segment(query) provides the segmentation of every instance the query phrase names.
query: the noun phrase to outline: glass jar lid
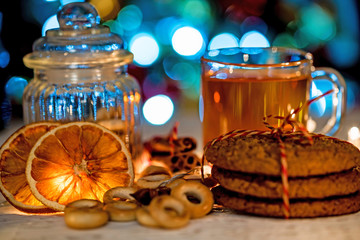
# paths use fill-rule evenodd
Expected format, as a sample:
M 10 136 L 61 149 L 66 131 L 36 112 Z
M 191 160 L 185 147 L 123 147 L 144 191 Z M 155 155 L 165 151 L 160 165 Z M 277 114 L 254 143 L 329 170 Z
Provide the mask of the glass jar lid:
M 109 28 L 100 24 L 100 18 L 95 8 L 91 4 L 83 2 L 74 2 L 66 5 L 58 12 L 57 17 L 60 25 L 60 29 L 52 29 L 47 31 L 45 36 L 35 41 L 33 45 L 33 52 L 26 55 L 23 60 L 25 65 L 30 68 L 44 69 L 49 68 L 88 68 L 117 67 L 131 63 L 133 59 L 133 54 L 124 49 L 124 42 L 118 35 L 111 33 Z

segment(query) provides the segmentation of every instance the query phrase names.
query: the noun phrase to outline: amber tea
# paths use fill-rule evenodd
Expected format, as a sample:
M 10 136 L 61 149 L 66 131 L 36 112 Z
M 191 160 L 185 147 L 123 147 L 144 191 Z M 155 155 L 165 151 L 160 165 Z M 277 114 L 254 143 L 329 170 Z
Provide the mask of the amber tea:
M 284 116 L 288 114 L 294 109 L 304 104 L 308 98 L 309 86 L 309 79 L 305 78 L 260 80 L 239 78 L 231 79 L 223 79 L 209 78 L 209 76 L 203 76 L 203 80 L 202 91 L 204 102 L 203 131 L 204 143 L 205 143 L 222 134 L 235 129 L 249 129 L 264 130 L 266 128 L 263 122 L 263 117 L 271 114 L 280 116 Z M 307 117 L 307 111 L 306 109 L 295 116 L 296 120 L 305 124 Z M 276 120 L 269 119 L 271 125 L 277 126 L 280 122 Z

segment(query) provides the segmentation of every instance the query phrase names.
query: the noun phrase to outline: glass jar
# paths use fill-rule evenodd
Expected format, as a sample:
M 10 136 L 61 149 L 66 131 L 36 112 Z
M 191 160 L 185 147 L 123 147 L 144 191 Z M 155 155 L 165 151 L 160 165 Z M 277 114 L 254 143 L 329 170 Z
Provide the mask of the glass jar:
M 100 19 L 95 8 L 88 3 L 75 2 L 65 5 L 58 13 L 59 29 L 47 30 L 46 36 L 35 41 L 33 45 L 33 52 L 26 55 L 23 60 L 26 66 L 34 69 L 34 77 L 29 83 L 23 93 L 23 115 L 25 124 L 41 121 L 58 121 L 62 122 L 77 121 L 89 121 L 96 122 L 116 132 L 125 142 L 134 160 L 141 150 L 140 112 L 141 98 L 140 88 L 136 79 L 127 73 L 127 65 L 133 62 L 133 54 L 124 49 L 124 43 L 118 35 L 111 33 L 108 27 L 100 25 Z

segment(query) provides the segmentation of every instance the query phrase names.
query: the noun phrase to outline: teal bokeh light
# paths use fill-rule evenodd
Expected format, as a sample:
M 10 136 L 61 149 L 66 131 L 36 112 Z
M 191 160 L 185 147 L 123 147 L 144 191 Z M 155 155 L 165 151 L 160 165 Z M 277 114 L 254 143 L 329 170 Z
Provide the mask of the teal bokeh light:
M 143 20 L 143 16 L 142 12 L 138 6 L 134 5 L 127 5 L 119 11 L 118 15 L 116 20 L 117 20 L 122 28 L 126 31 L 133 31 L 139 28 L 140 27 Z
M 317 4 L 314 3 L 309 6 L 302 8 L 300 11 L 300 31 L 312 42 L 317 42 L 328 41 L 334 37 L 336 33 L 336 27 L 335 22 L 333 18 L 330 14 Z
M 274 46 L 280 46 L 284 47 L 297 48 L 298 46 L 297 42 L 296 41 L 292 35 L 286 32 L 277 35 L 272 44 Z
M 166 56 L 163 61 L 163 67 L 167 76 L 172 80 L 176 81 L 178 88 L 182 90 L 182 94 L 189 99 L 197 100 L 199 96 L 200 86 L 200 76 L 201 72 L 200 65 L 192 60 L 185 59 L 180 56 Z
M 109 27 L 111 32 L 115 33 L 121 36 L 124 34 L 124 30 L 121 25 L 119 21 L 114 20 L 110 20 L 105 22 L 102 24 Z
M 178 2 L 183 2 L 183 5 L 181 14 L 182 18 L 187 20 L 191 22 L 192 24 L 197 25 L 209 24 L 213 22 L 212 14 L 212 10 L 210 6 L 208 1 L 204 0 L 184 0 Z
M 180 88 L 185 89 L 189 89 L 187 88 L 193 87 L 194 83 L 196 80 L 196 75 L 197 73 L 195 67 L 191 62 L 181 61 L 180 62 L 176 62 L 169 71 L 171 78 L 180 82 Z

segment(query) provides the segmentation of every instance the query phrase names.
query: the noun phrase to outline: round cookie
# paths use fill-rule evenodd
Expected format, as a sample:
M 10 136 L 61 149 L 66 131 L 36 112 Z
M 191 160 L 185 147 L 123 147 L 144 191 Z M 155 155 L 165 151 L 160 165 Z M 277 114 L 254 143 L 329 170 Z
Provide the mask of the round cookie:
M 360 210 L 360 191 L 355 194 L 330 198 L 319 200 L 296 200 L 290 202 L 290 218 L 305 218 L 331 216 L 349 214 Z M 229 208 L 240 211 L 244 213 L 263 216 L 274 217 L 284 217 L 282 205 L 282 200 L 270 200 L 248 197 L 225 189 L 219 186 L 212 189 L 213 195 L 214 193 L 215 202 Z
M 349 170 L 356 167 L 356 163 L 360 164 L 360 158 L 359 149 L 348 142 L 318 134 L 312 134 L 313 144 L 302 144 L 296 139 L 300 135 L 288 134 L 283 138 L 288 165 L 288 177 L 301 177 L 321 175 Z M 215 165 L 228 170 L 239 171 L 247 173 L 260 174 L 276 176 L 280 176 L 280 150 L 278 140 L 269 134 L 263 135 L 239 136 L 225 138 L 219 141 L 215 141 L 212 145 L 207 146 L 204 153 L 206 160 Z
M 360 190 L 360 172 L 353 170 L 349 170 L 344 172 L 318 176 L 303 178 L 288 178 L 289 186 L 289 195 L 290 199 L 297 198 L 324 198 L 332 196 L 348 195 L 356 192 Z M 278 199 L 282 197 L 283 187 L 281 177 L 271 177 L 263 175 L 256 175 L 226 170 L 213 165 L 212 172 L 212 176 L 223 188 L 243 194 L 261 198 L 265 198 Z

